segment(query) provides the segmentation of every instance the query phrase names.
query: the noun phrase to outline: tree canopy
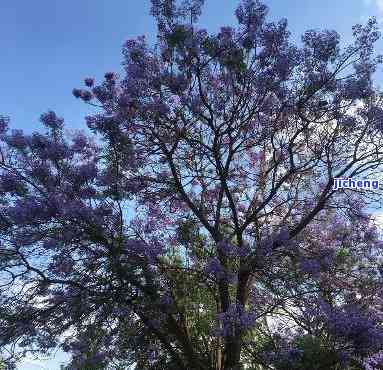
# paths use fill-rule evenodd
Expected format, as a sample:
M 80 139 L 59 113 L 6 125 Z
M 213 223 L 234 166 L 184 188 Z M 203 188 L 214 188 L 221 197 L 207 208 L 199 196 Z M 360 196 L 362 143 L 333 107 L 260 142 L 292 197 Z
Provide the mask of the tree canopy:
M 370 208 L 380 202 L 380 191 L 332 190 L 333 178 L 377 176 L 383 164 L 383 95 L 373 83 L 373 75 L 383 58 L 374 54 L 374 45 L 379 37 L 375 18 L 353 28 L 354 43 L 343 47 L 336 31 L 307 30 L 298 46 L 291 42 L 286 20 L 267 22 L 268 7 L 260 1 L 242 0 L 236 9 L 237 27 L 223 27 L 214 35 L 201 28 L 198 21 L 204 0 L 152 0 L 151 12 L 158 25 L 157 43 L 151 47 L 142 36 L 124 43 L 122 77 L 109 71 L 98 84 L 93 78 L 85 78 L 85 88 L 72 90 L 74 96 L 99 109 L 85 120 L 90 132 L 80 131 L 68 136 L 64 129 L 64 120 L 51 110 L 40 116 L 45 131 L 28 134 L 10 128 L 7 116 L 0 119 L 1 146 L 0 177 L 0 353 L 9 367 L 20 355 L 49 352 L 58 345 L 73 356 L 68 369 L 127 369 L 134 364 L 138 370 L 229 370 L 252 369 L 302 370 L 379 369 L 383 364 L 383 287 L 382 242 Z

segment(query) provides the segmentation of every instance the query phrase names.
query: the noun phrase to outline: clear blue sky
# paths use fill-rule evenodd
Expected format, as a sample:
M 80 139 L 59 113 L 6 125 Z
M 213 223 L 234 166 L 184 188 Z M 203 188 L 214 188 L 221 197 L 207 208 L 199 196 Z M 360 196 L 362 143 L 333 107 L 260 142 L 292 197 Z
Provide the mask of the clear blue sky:
M 32 131 L 40 128 L 38 120 L 41 113 L 49 109 L 55 110 L 59 115 L 64 117 L 70 128 L 83 128 L 83 118 L 89 110 L 86 105 L 72 97 L 71 92 L 74 87 L 82 87 L 82 78 L 90 76 L 100 80 L 106 71 L 121 71 L 121 46 L 126 39 L 142 35 L 148 36 L 149 40 L 154 40 L 155 25 L 149 14 L 150 0 L 33 0 L 0 0 L 0 27 L 1 66 L 0 73 L 0 114 L 10 115 L 13 127 Z M 304 30 L 314 28 L 326 28 L 335 29 L 349 41 L 351 36 L 351 26 L 356 23 L 363 22 L 372 14 L 383 20 L 383 0 L 264 0 L 271 10 L 271 18 L 287 17 L 293 37 L 298 37 Z M 235 19 L 233 13 L 238 0 L 206 0 L 205 13 L 200 22 L 210 31 L 217 30 L 221 25 L 232 25 Z M 46 370 L 58 370 L 58 359 L 43 363 Z M 43 366 L 26 363 L 19 370 L 42 370 Z M 378 52 L 383 53 L 383 41 L 378 42 Z

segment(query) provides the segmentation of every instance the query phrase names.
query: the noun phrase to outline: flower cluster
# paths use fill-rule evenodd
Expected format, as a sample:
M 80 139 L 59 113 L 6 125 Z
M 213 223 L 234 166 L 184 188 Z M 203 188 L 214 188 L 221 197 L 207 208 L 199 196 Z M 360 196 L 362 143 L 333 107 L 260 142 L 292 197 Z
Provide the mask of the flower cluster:
M 218 327 L 216 330 L 216 335 L 223 336 L 227 336 L 231 335 L 235 331 L 241 331 L 250 329 L 254 326 L 257 318 L 256 311 L 247 311 L 242 305 L 238 304 L 231 304 L 225 312 L 217 313 Z

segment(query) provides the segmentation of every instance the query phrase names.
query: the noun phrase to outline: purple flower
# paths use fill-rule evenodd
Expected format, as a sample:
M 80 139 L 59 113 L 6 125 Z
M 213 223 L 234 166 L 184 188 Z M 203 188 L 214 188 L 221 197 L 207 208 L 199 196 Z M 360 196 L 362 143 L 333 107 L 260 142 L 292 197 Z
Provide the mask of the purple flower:
M 339 124 L 346 128 L 351 128 L 356 127 L 357 123 L 357 119 L 354 117 L 347 115 L 345 115 L 338 119 Z
M 204 270 L 207 275 L 211 275 L 218 279 L 219 280 L 223 279 L 226 275 L 226 274 L 221 264 L 217 258 L 213 257 L 214 258 L 210 258 L 204 269 Z
M 261 24 L 263 23 L 266 16 L 268 12 L 268 7 L 258 1 L 248 0 L 243 0 L 241 5 L 236 9 L 235 13 L 239 23 L 240 24 L 247 27 L 249 31 L 258 29 Z
M 126 241 L 124 246 L 125 252 L 129 255 L 146 257 L 149 263 L 153 264 L 158 257 L 158 256 L 162 255 L 164 251 L 164 247 L 159 242 L 154 241 L 150 243 L 146 243 L 135 239 L 131 239 Z
M 53 239 L 48 239 L 43 242 L 43 248 L 46 249 L 55 249 L 59 244 L 59 242 L 57 240 Z
M 40 164 L 42 163 L 37 163 L 32 165 L 32 167 L 30 171 L 28 171 L 30 175 L 31 176 L 41 181 L 41 182 L 45 182 L 51 178 L 52 174 L 48 164 L 46 163 Z
M 94 116 L 86 116 L 85 119 L 86 124 L 89 128 L 94 130 L 95 129 L 97 128 L 98 118 Z
M 36 152 L 37 155 L 43 160 L 58 160 L 71 157 L 71 152 L 69 148 L 65 142 L 53 140 L 49 137 L 43 135 L 39 133 L 34 133 L 31 138 L 28 139 L 28 143 L 31 149 Z
M 274 243 L 283 244 L 289 241 L 289 231 L 286 227 L 282 228 L 280 232 L 274 236 Z
M 115 80 L 116 76 L 115 73 L 111 72 L 106 72 L 104 76 L 107 81 L 111 81 Z
M 230 47 L 231 44 L 233 39 L 234 31 L 232 27 L 221 27 L 220 34 L 219 32 L 218 37 L 222 44 L 222 46 L 225 46 Z
M 134 39 L 130 39 L 126 41 L 123 46 L 128 49 L 130 49 L 136 47 L 137 43 L 138 42 Z
M 329 270 L 333 264 L 335 260 L 336 255 L 336 251 L 333 249 L 326 249 L 320 252 L 320 257 L 322 266 L 325 270 Z
M 312 50 L 312 52 L 315 58 L 325 62 L 327 61 L 336 54 L 339 41 L 339 34 L 334 31 L 328 31 L 318 32 L 313 30 L 309 30 L 302 36 L 302 40 L 306 47 Z
M 169 88 L 172 92 L 176 94 L 178 93 L 182 93 L 187 87 L 188 82 L 184 75 L 180 74 L 179 74 L 175 76 L 167 76 L 166 78 Z
M 14 206 L 10 207 L 8 210 L 8 214 L 11 219 L 14 223 L 19 225 L 38 222 L 40 220 L 47 220 L 51 215 L 47 206 L 42 204 L 37 198 L 31 197 L 16 201 Z
M 344 99 L 347 99 L 352 100 L 366 98 L 372 94 L 372 90 L 368 80 L 367 80 L 363 78 L 350 78 L 344 82 L 343 93 L 342 95 Z
M 320 273 L 321 269 L 321 265 L 319 261 L 315 259 L 310 259 L 304 258 L 306 259 L 301 260 L 300 265 L 300 270 L 303 272 L 310 274 L 314 277 L 318 277 Z
M 94 83 L 94 79 L 92 78 L 85 78 L 84 82 L 86 86 L 91 88 L 92 86 L 93 88 Z
M 81 92 L 81 99 L 86 102 L 88 102 L 92 100 L 93 96 L 93 94 L 89 91 L 84 90 L 84 91 Z
M 5 133 L 7 131 L 9 123 L 9 118 L 4 116 L 0 116 L 0 135 Z
M 128 316 L 132 313 L 130 308 L 128 307 L 117 307 L 112 310 L 112 312 L 113 314 L 119 317 L 124 317 Z
M 92 89 L 92 91 L 94 96 L 102 103 L 104 103 L 112 98 L 112 95 L 110 91 L 104 86 L 97 86 Z
M 362 356 L 373 351 L 379 351 L 383 346 L 383 330 L 380 325 L 380 319 L 371 312 L 364 312 L 358 307 L 354 305 L 346 305 L 342 307 L 331 307 L 325 304 L 322 304 L 321 308 L 325 318 L 327 327 L 332 334 L 347 341 L 353 345 L 355 354 Z
M 77 98 L 80 98 L 82 94 L 82 90 L 78 89 L 76 89 L 76 88 L 72 90 L 72 94 Z
M 378 366 L 380 365 L 381 367 L 383 364 L 383 351 L 380 351 L 370 356 L 365 360 L 364 359 L 364 364 L 365 370 L 375 370 L 379 368 Z
M 218 250 L 228 257 L 236 257 L 237 255 L 237 247 L 233 244 L 227 240 L 223 240 L 219 242 L 218 241 L 217 246 Z
M 88 144 L 88 141 L 85 135 L 80 133 L 73 137 L 72 140 L 73 144 L 71 149 L 76 152 L 77 152 L 81 153 Z
M 70 274 L 73 270 L 74 265 L 73 261 L 67 258 L 63 257 L 58 257 L 55 262 L 50 265 L 50 268 L 58 274 L 63 275 Z
M 96 163 L 86 163 L 76 168 L 76 176 L 79 181 L 84 182 L 94 179 L 97 175 L 97 168 L 95 164 Z
M 4 140 L 8 145 L 17 149 L 23 150 L 24 149 L 28 146 L 28 141 L 27 137 L 25 137 L 22 130 L 12 130 L 12 131 L 11 135 L 9 135 L 5 136 Z
M 93 198 L 96 196 L 97 192 L 95 188 L 88 186 L 81 188 L 78 193 L 81 198 L 88 199 Z
M 58 118 L 54 111 L 48 111 L 47 113 L 43 114 L 40 116 L 40 120 L 44 125 L 53 129 L 61 129 L 63 126 L 64 121 L 62 118 Z
M 10 193 L 17 192 L 17 191 L 22 185 L 16 175 L 9 173 L 3 173 L 0 177 L 0 192 L 12 192 Z
M 238 304 L 233 304 L 228 307 L 227 311 L 217 314 L 217 319 L 219 324 L 219 328 L 216 328 L 216 334 L 220 336 L 228 336 L 233 329 L 238 330 L 245 330 L 249 329 L 255 325 L 257 316 L 254 310 L 250 311 L 246 311 L 242 305 Z

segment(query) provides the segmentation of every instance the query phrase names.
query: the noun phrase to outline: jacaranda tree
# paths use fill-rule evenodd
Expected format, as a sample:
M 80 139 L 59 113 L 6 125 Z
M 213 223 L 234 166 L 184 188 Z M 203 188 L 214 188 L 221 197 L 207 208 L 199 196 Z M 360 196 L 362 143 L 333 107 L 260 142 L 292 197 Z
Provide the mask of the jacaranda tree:
M 376 20 L 353 27 L 354 43 L 344 47 L 335 31 L 306 31 L 299 46 L 290 42 L 286 19 L 273 24 L 266 21 L 268 8 L 259 1 L 243 0 L 236 10 L 237 28 L 223 27 L 214 35 L 197 26 L 204 0 L 152 0 L 152 13 L 158 25 L 157 45 L 149 46 L 143 36 L 126 42 L 123 49 L 123 76 L 108 72 L 100 83 L 86 77 L 84 89 L 73 89 L 73 95 L 98 108 L 98 113 L 85 118 L 91 133 L 65 133 L 62 119 L 51 110 L 40 117 L 46 130 L 27 135 L 20 130 L 10 130 L 8 117 L 1 117 L 0 208 L 0 349 L 7 364 L 22 354 L 47 352 L 59 345 L 73 356 L 67 369 L 126 369 L 135 364 L 137 369 L 217 370 L 262 369 L 294 370 L 379 369 L 383 364 L 383 292 L 382 243 L 370 212 L 380 191 L 332 190 L 333 178 L 376 176 L 383 163 L 383 96 L 373 83 L 372 75 L 383 59 L 373 53 L 378 36 Z

